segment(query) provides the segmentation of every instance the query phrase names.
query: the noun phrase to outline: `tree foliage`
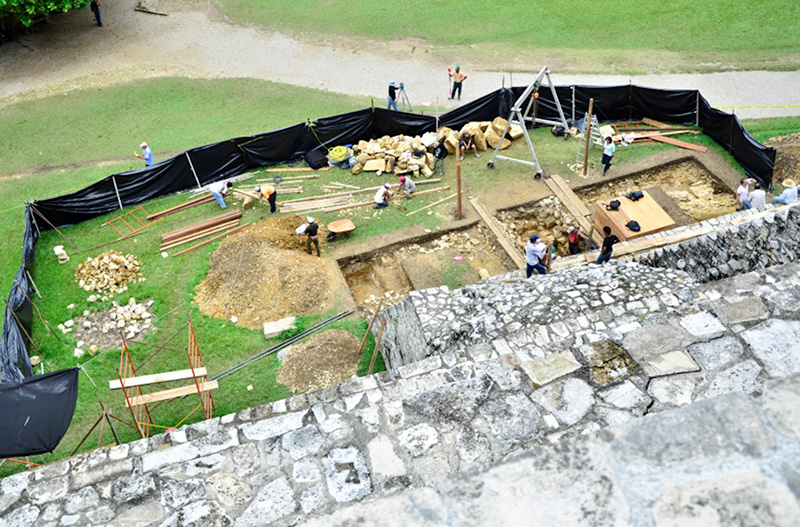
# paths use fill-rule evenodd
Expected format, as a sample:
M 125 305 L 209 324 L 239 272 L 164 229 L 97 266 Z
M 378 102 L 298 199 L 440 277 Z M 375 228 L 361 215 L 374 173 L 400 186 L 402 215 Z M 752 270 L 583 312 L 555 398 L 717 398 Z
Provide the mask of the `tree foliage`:
M 26 26 L 30 26 L 34 18 L 45 16 L 55 12 L 66 12 L 71 9 L 81 8 L 88 4 L 91 0 L 0 0 L 0 19 L 9 18 L 17 20 Z

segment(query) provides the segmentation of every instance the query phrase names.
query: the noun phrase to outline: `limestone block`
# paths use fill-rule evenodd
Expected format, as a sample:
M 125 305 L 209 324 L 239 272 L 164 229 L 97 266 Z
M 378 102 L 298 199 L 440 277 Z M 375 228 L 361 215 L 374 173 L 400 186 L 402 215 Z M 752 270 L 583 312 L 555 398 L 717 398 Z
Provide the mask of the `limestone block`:
M 698 313 L 681 317 L 680 324 L 687 332 L 698 340 L 710 340 L 722 336 L 726 331 L 725 326 L 711 313 L 707 311 L 703 311 Z
M 668 352 L 652 355 L 639 361 L 643 371 L 650 377 L 658 377 L 668 375 L 698 371 L 701 369 L 687 352 L 682 350 L 674 350 Z
M 718 373 L 714 378 L 707 389 L 702 395 L 703 399 L 731 393 L 742 393 L 747 394 L 760 391 L 761 387 L 761 383 L 757 379 L 762 369 L 754 360 L 749 360 L 736 364 Z
M 459 137 L 457 132 L 451 131 L 446 137 L 445 142 L 445 146 L 449 154 L 453 154 L 458 151 L 459 143 Z
M 495 132 L 493 133 L 498 136 L 502 136 L 502 135 L 505 130 L 506 125 L 507 127 L 508 121 L 503 118 L 498 116 L 491 123 L 491 130 Z M 488 128 L 487 131 L 488 134 Z
M 509 128 L 508 137 L 514 140 L 521 138 L 524 134 L 524 130 L 520 125 L 516 124 L 512 124 Z
M 800 441 L 800 414 L 798 410 L 800 406 L 800 378 L 794 376 L 789 378 L 769 382 L 764 394 L 764 406 L 769 419 L 778 427 L 791 434 Z
M 3 518 L 5 525 L 17 527 L 25 527 L 34 526 L 39 518 L 40 509 L 30 503 L 18 508 Z
M 311 458 L 299 459 L 294 465 L 293 470 L 293 479 L 297 482 L 304 483 L 320 481 L 321 475 L 315 459 Z
M 256 527 L 269 524 L 286 516 L 297 510 L 297 504 L 294 499 L 294 493 L 286 477 L 279 477 L 263 486 L 251 503 L 237 519 L 234 524 L 235 527 Z
M 535 435 L 542 418 L 541 414 L 531 400 L 522 393 L 512 392 L 498 398 L 485 402 L 479 409 L 480 414 L 488 423 L 493 433 L 501 444 L 507 447 L 519 445 L 528 441 Z
M 380 434 L 371 440 L 367 445 L 368 453 L 373 474 L 381 476 L 400 476 L 406 474 L 406 469 L 402 461 L 395 452 L 390 439 L 386 435 Z
M 327 443 L 316 427 L 309 425 L 304 427 L 287 433 L 282 436 L 281 441 L 282 448 L 288 452 L 293 460 L 297 460 L 317 452 Z
M 306 413 L 301 411 L 285 414 L 253 423 L 249 423 L 242 426 L 241 430 L 245 437 L 252 441 L 260 441 L 274 437 L 280 436 L 290 431 L 298 429 L 303 426 L 303 417 Z
M 533 392 L 531 398 L 542 407 L 552 413 L 562 423 L 569 426 L 573 425 L 582 419 L 591 409 L 595 402 L 593 389 L 584 381 L 576 378 L 570 378 L 547 385 Z
M 189 504 L 181 509 L 176 519 L 179 526 L 187 527 L 226 526 L 232 524 L 232 520 L 223 508 L 215 502 L 207 500 L 203 500 Z
M 648 385 L 648 392 L 659 402 L 666 405 L 681 406 L 689 404 L 693 401 L 692 396 L 696 383 L 693 379 L 683 376 L 679 377 L 672 376 L 668 377 L 661 377 L 652 379 Z
M 363 164 L 359 163 L 356 163 L 351 170 L 351 171 L 353 175 L 357 175 L 363 172 L 364 168 Z
M 205 498 L 205 486 L 202 480 L 196 479 L 181 481 L 165 478 L 160 481 L 161 501 L 162 505 L 170 509 L 179 509 L 188 503 Z
M 477 466 L 485 466 L 492 462 L 494 457 L 492 451 L 491 443 L 487 436 L 471 427 L 466 427 L 458 433 L 456 441 L 456 447 L 459 459 L 459 470 L 464 471 Z
M 370 475 L 363 457 L 355 446 L 332 449 L 329 454 L 322 459 L 329 495 L 336 501 L 341 503 L 358 500 L 369 495 L 372 490 Z
M 406 449 L 413 457 L 419 457 L 439 442 L 439 435 L 436 429 L 425 423 L 423 423 L 402 431 L 398 435 L 399 444 Z
M 30 501 L 34 504 L 41 505 L 57 500 L 65 496 L 69 490 L 69 479 L 65 476 L 46 479 L 29 486 L 27 492 L 30 497 Z
M 553 354 L 546 357 L 524 362 L 520 365 L 523 370 L 529 377 L 536 387 L 540 387 L 568 374 L 580 369 L 581 365 L 575 358 L 572 352 L 568 351 Z
M 69 514 L 79 513 L 95 506 L 99 504 L 99 497 L 97 491 L 91 487 L 85 487 L 71 494 L 64 504 L 65 511 Z
M 264 322 L 263 327 L 263 331 L 265 338 L 270 339 L 279 335 L 284 331 L 295 329 L 295 323 L 296 317 L 290 316 L 274 321 L 268 322 Z
M 242 506 L 249 501 L 252 495 L 252 491 L 250 485 L 237 479 L 234 475 L 227 473 L 217 473 L 207 479 L 208 484 L 221 504 L 228 508 L 234 508 Z M 197 497 L 192 497 L 192 501 L 203 497 L 202 495 Z M 199 487 L 194 493 L 200 494 Z
M 648 394 L 641 390 L 628 379 L 622 383 L 609 388 L 603 391 L 599 394 L 604 401 L 619 408 L 627 409 L 631 409 L 639 407 L 645 407 L 650 403 L 651 399 Z
M 428 422 L 437 424 L 441 423 L 445 428 L 471 421 L 476 413 L 478 406 L 487 399 L 493 382 L 485 376 L 480 376 L 469 380 L 452 383 L 433 390 L 421 393 L 406 400 L 404 405 L 407 411 L 412 411 L 424 418 Z
M 770 319 L 742 333 L 742 337 L 750 346 L 752 351 L 763 364 L 771 377 L 783 377 L 800 372 L 800 322 L 796 321 L 777 319 Z
M 300 499 L 300 505 L 304 513 L 308 514 L 319 508 L 324 502 L 323 490 L 321 485 L 317 485 L 304 491 Z
M 488 144 L 484 132 L 477 128 L 472 134 L 473 140 L 475 144 L 478 151 L 483 151 L 487 150 Z
M 764 320 L 769 317 L 769 312 L 766 306 L 760 297 L 755 296 L 746 298 L 742 300 L 728 304 L 719 304 L 715 309 L 716 313 L 724 323 L 728 325 L 752 323 Z
M 132 502 L 140 502 L 145 498 L 156 492 L 156 486 L 152 474 L 142 474 L 137 471 L 133 471 L 128 477 L 119 479 L 113 484 L 112 496 L 114 501 L 120 504 Z
M 373 172 L 377 171 L 381 172 L 385 171 L 385 167 L 386 167 L 384 159 L 369 159 L 363 166 L 363 171 L 368 172 Z
M 494 127 L 489 128 L 485 134 L 485 138 L 489 146 L 493 149 L 497 147 L 500 142 L 501 136 L 494 131 Z M 504 138 L 500 147 L 501 150 L 507 149 L 511 144 L 511 140 Z
M 739 358 L 744 351 L 744 347 L 735 337 L 729 336 L 725 336 L 720 338 L 706 342 L 695 344 L 689 347 L 688 351 L 693 358 L 707 371 L 715 371 L 735 360 Z

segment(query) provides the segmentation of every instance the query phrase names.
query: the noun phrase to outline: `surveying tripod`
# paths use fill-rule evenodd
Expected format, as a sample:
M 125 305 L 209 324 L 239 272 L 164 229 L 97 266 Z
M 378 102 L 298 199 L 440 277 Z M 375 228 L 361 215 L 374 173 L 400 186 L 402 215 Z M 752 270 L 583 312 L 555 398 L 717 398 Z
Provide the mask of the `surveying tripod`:
M 399 95 L 398 99 L 399 99 L 402 111 L 406 111 L 406 105 L 408 105 L 408 112 L 414 112 L 409 99 L 406 92 L 403 81 L 398 85 L 400 86 Z

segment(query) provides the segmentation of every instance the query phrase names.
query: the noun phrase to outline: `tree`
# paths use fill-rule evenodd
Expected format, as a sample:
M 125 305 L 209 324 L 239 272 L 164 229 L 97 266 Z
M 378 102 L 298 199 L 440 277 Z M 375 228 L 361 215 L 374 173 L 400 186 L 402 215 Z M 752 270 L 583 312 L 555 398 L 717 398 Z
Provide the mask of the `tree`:
M 88 4 L 91 0 L 0 0 L 0 19 L 9 18 L 17 20 L 26 26 L 30 26 L 34 18 L 45 16 L 54 12 L 66 12 L 71 9 L 76 9 L 81 8 Z

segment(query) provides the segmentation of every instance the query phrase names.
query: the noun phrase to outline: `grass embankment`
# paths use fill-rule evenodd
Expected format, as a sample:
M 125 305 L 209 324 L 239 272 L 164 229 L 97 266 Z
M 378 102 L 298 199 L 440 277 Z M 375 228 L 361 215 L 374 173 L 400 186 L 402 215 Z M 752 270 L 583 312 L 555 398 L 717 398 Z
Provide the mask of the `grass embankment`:
M 795 39 L 786 36 L 800 32 L 800 4 L 792 0 L 767 1 L 762 0 L 702 2 L 679 0 L 668 2 L 611 3 L 576 0 L 555 4 L 517 0 L 458 8 L 447 2 L 406 1 L 399 4 L 375 0 L 336 2 L 297 1 L 293 2 L 271 2 L 263 0 L 226 0 L 215 2 L 222 11 L 240 21 L 298 34 L 353 36 L 388 41 L 395 53 L 422 53 L 415 47 L 431 44 L 431 50 L 449 61 L 482 62 L 499 69 L 517 64 L 517 69 L 538 69 L 536 65 L 546 58 L 548 64 L 558 63 L 558 70 L 609 73 L 649 71 L 715 71 L 731 69 L 795 69 L 800 63 L 800 47 Z M 403 23 L 377 23 L 410 14 L 414 17 Z

